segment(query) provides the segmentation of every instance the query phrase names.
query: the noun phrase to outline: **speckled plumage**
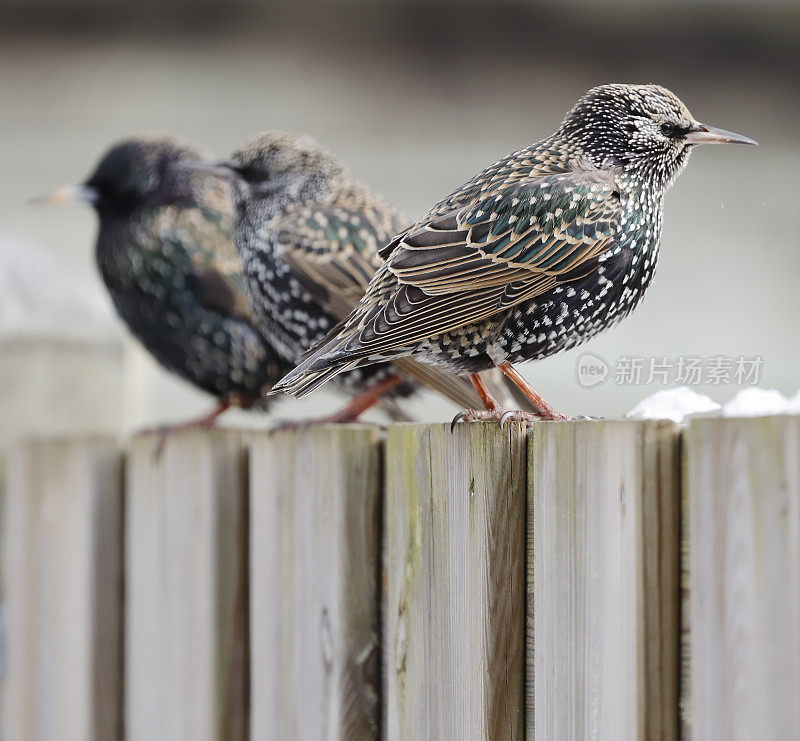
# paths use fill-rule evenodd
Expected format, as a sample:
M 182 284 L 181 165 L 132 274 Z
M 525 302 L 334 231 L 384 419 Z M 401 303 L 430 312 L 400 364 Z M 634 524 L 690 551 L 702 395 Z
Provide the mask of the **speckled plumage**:
M 267 408 L 266 392 L 288 367 L 259 329 L 246 301 L 241 266 L 232 241 L 232 204 L 224 183 L 175 168 L 174 164 L 199 157 L 196 151 L 167 139 L 130 139 L 113 146 L 104 156 L 82 188 L 98 213 L 99 229 L 96 246 L 97 266 L 118 314 L 130 330 L 162 366 L 225 403 L 246 408 Z
M 336 313 L 348 313 L 360 298 L 379 264 L 376 251 L 408 223 L 397 211 L 352 178 L 338 161 L 307 137 L 278 133 L 263 134 L 234 154 L 229 162 L 245 176 L 237 179 L 233 185 L 237 211 L 233 229 L 235 243 L 241 255 L 255 311 L 285 357 L 294 361 L 340 320 Z
M 233 191 L 236 208 L 234 238 L 241 257 L 252 303 L 263 328 L 283 357 L 293 364 L 349 314 L 358 303 L 380 263 L 376 252 L 408 222 L 398 211 L 357 180 L 334 157 L 308 137 L 271 131 L 255 138 L 232 156 L 225 166 L 233 175 Z M 449 394 L 461 404 L 475 397 L 472 387 L 458 378 L 447 378 L 431 369 L 404 366 L 401 370 L 385 363 L 362 368 L 354 367 L 337 379 L 337 387 L 354 396 L 391 375 L 399 374 L 406 380 L 390 392 L 390 396 L 407 396 L 416 388 L 411 377 Z
M 660 242 L 664 193 L 686 164 L 693 143 L 689 133 L 711 130 L 697 123 L 677 96 L 658 86 L 606 85 L 592 90 L 574 106 L 554 135 L 502 158 L 430 209 L 418 222 L 394 238 L 380 253 L 386 261 L 371 282 L 363 300 L 336 334 L 275 387 L 300 397 L 354 363 L 375 362 L 410 355 L 456 372 L 470 373 L 505 364 L 544 358 L 578 345 L 620 321 L 636 307 L 654 275 Z

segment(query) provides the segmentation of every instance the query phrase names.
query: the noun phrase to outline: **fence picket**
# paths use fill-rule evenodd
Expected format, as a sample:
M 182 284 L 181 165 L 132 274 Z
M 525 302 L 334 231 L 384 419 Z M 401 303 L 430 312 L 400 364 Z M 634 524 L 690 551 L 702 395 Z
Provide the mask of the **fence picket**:
M 251 449 L 251 535 L 252 653 L 253 739 L 267 741 L 274 739 L 366 739 L 376 737 L 378 724 L 380 651 L 378 641 L 380 462 L 379 432 L 375 427 L 310 427 L 255 437 Z
M 386 447 L 383 625 L 385 686 L 384 725 L 386 739 L 519 739 L 523 737 L 525 494 L 525 436 L 522 426 L 510 423 L 503 431 L 495 424 L 459 424 L 451 435 L 449 425 L 395 425 L 389 429 Z
M 122 552 L 122 477 L 121 454 L 114 440 L 95 437 L 83 437 L 66 440 L 38 440 L 13 445 L 8 453 L 8 485 L 6 493 L 4 579 L 7 619 L 8 674 L 3 693 L 0 735 L 5 739 L 57 739 L 64 741 L 119 738 L 121 728 Z
M 679 664 L 679 463 L 676 426 L 669 422 L 572 421 L 536 425 L 529 440 L 527 715 L 529 739 L 677 739 Z
M 687 719 L 692 725 L 692 739 L 766 739 L 777 741 L 800 738 L 800 417 L 774 417 L 757 419 L 706 419 L 693 421 L 686 434 L 684 478 L 689 517 L 688 550 L 690 673 Z
M 161 459 L 153 459 L 155 436 L 143 434 L 132 441 L 127 463 L 125 563 L 126 567 L 125 624 L 125 737 L 130 741 L 170 741 L 247 738 L 248 715 L 247 670 L 248 653 L 247 504 L 246 451 L 243 434 L 217 430 L 208 433 L 192 432 L 170 436 Z

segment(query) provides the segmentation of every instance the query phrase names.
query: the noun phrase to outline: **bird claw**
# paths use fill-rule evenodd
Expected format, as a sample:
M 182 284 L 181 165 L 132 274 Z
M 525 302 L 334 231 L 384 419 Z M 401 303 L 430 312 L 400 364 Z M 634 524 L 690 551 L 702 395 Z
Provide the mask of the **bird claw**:
M 513 410 L 509 410 L 502 414 L 499 421 L 500 429 L 503 429 L 507 421 L 515 416 L 517 412 Z
M 163 456 L 168 438 L 176 429 L 180 429 L 180 425 L 161 424 L 140 429 L 135 432 L 136 436 L 147 436 L 151 435 L 157 438 L 152 448 L 150 457 L 153 464 L 157 464 Z
M 163 455 L 167 440 L 171 431 L 168 426 L 164 425 L 157 428 L 157 439 L 155 444 L 151 453 L 151 459 L 153 464 L 157 464 L 161 459 Z
M 466 409 L 459 412 L 453 419 L 450 426 L 451 434 L 459 422 L 492 421 L 498 421 L 502 430 L 508 421 L 519 421 L 529 425 L 533 422 L 543 418 L 539 415 L 535 413 L 513 410 L 499 410 L 491 411 Z
M 450 427 L 450 431 L 452 435 L 456 426 L 459 422 L 463 421 L 467 421 L 470 416 L 470 410 L 463 410 L 455 415 L 451 422 Z

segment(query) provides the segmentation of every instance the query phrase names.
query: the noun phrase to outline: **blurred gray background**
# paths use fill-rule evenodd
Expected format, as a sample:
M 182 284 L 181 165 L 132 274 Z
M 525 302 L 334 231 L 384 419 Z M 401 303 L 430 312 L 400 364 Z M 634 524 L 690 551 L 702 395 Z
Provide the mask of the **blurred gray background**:
M 42 210 L 24 204 L 28 197 L 85 177 L 108 144 L 135 132 L 169 132 L 222 156 L 264 128 L 307 131 L 349 163 L 354 172 L 413 217 L 504 153 L 552 133 L 572 103 L 589 87 L 606 82 L 658 82 L 677 92 L 699 120 L 752 136 L 761 147 L 708 147 L 697 151 L 667 200 L 661 260 L 657 276 L 642 306 L 625 323 L 582 348 L 521 369 L 555 408 L 573 414 L 619 416 L 661 386 L 615 384 L 614 367 L 620 357 L 762 356 L 761 384 L 792 395 L 800 385 L 800 348 L 797 341 L 800 261 L 796 175 L 800 161 L 800 7 L 795 3 L 745 2 L 371 2 L 292 3 L 5 1 L 1 51 L 0 243 L 7 279 L 0 300 L 0 322 L 7 337 L 64 338 L 71 334 L 47 317 L 63 319 L 75 304 L 74 334 L 113 343 L 114 331 L 95 315 L 104 311 L 93 262 L 95 216 L 85 207 Z M 104 400 L 103 408 L 128 429 L 158 420 L 176 419 L 209 407 L 211 401 L 158 371 L 144 354 L 128 345 L 116 367 L 105 344 L 103 360 L 61 382 L 48 405 L 73 397 L 121 396 L 119 405 Z M 588 390 L 578 383 L 575 364 L 587 350 L 610 366 L 608 381 Z M 286 401 L 275 408 L 280 417 L 296 417 L 333 408 L 337 398 L 323 391 L 300 403 Z M 412 412 L 425 419 L 449 419 L 455 410 L 427 395 L 413 404 Z M 736 386 L 697 387 L 720 402 L 732 397 Z M 45 279 L 26 260 L 54 259 Z M 40 362 L 55 375 L 63 365 L 47 354 Z M 70 412 L 69 424 L 106 425 Z M 29 320 L 57 294 L 60 300 L 36 321 Z M 6 384 L 0 394 L 19 399 L 22 389 Z

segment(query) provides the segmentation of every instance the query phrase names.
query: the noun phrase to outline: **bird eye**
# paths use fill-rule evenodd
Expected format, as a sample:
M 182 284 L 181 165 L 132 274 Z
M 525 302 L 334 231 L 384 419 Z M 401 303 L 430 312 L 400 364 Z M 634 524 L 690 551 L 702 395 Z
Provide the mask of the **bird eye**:
M 254 182 L 268 179 L 269 173 L 262 167 L 252 164 L 245 165 L 241 165 L 233 169 L 245 180 L 249 182 Z
M 676 135 L 677 129 L 677 125 L 667 122 L 665 122 L 660 125 L 660 130 L 662 134 L 666 137 L 672 137 Z

